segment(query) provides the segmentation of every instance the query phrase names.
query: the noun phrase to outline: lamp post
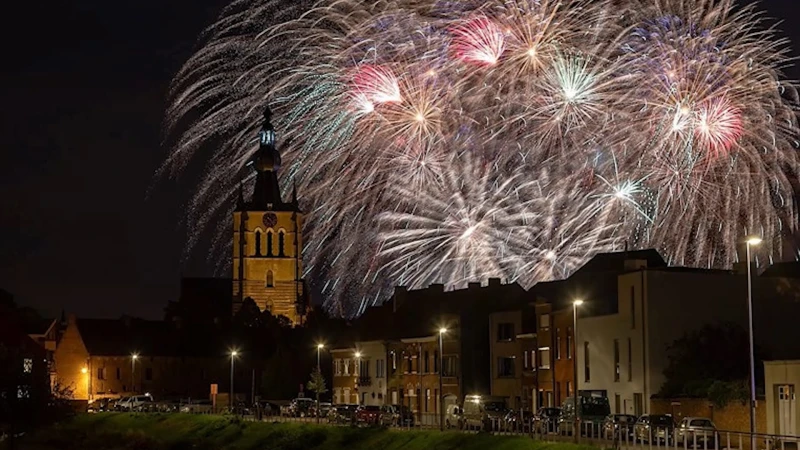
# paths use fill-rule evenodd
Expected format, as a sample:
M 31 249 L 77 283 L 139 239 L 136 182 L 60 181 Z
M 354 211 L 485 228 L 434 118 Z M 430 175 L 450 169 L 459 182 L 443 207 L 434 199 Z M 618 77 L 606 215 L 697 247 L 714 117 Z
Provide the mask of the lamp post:
M 749 323 L 749 347 L 750 391 L 750 423 L 751 449 L 755 450 L 756 441 L 755 434 L 755 414 L 756 402 L 755 379 L 754 343 L 753 320 L 752 280 L 751 271 L 751 246 L 759 245 L 763 240 L 757 236 L 751 236 L 746 239 L 747 278 L 748 317 Z
M 131 358 L 131 365 L 132 369 L 131 380 L 131 393 L 135 394 L 135 365 L 137 360 L 139 356 L 137 353 L 132 353 Z
M 238 351 L 234 350 L 231 350 L 230 355 L 231 366 L 230 369 L 230 385 L 229 406 L 233 411 L 234 387 L 234 363 L 235 359 L 238 355 Z
M 578 299 L 573 301 L 573 356 L 574 354 L 573 363 L 573 395 L 574 417 L 573 436 L 576 443 L 578 441 L 579 429 L 578 431 L 579 423 L 579 414 L 580 410 L 578 402 L 578 372 L 577 365 L 578 361 L 577 354 L 577 308 L 583 304 L 583 300 Z M 585 354 L 583 358 L 587 358 Z
M 361 380 L 361 360 L 362 354 L 357 350 L 354 354 L 356 361 L 356 374 L 355 372 L 356 380 L 356 386 L 360 388 Z M 359 395 L 357 402 L 357 404 L 361 405 L 361 399 L 360 392 L 357 391 Z
M 320 386 L 316 386 L 316 413 L 317 423 L 320 423 L 320 394 L 319 392 Z M 317 343 L 317 368 L 318 376 L 322 377 L 321 376 L 321 370 L 320 355 L 321 351 L 324 347 L 324 343 Z
M 443 336 L 448 330 L 442 326 L 439 331 L 438 339 L 439 347 L 439 359 L 438 363 L 439 375 L 439 396 L 438 403 L 439 413 L 440 431 L 444 430 L 444 420 L 443 397 L 444 397 L 443 390 Z

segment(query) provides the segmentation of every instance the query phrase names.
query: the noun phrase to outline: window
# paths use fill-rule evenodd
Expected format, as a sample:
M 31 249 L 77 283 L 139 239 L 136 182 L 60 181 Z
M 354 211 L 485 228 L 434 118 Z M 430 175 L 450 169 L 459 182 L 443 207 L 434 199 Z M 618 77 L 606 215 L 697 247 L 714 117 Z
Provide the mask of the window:
M 281 257 L 285 256 L 285 234 L 283 230 L 279 231 L 278 255 Z
M 619 383 L 620 379 L 620 354 L 619 343 L 618 339 L 614 339 L 613 345 L 614 353 L 614 381 Z
M 261 231 L 256 231 L 255 234 L 255 256 L 261 256 L 262 241 L 261 240 Z
M 267 245 L 267 256 L 269 257 L 273 256 L 273 234 L 272 230 L 267 232 L 267 237 L 266 241 Z
M 31 373 L 33 368 L 33 359 L 29 358 L 24 358 L 23 361 L 23 373 Z
M 627 358 L 628 364 L 628 381 L 632 381 L 632 343 L 631 338 L 628 338 L 627 342 L 628 346 L 628 355 L 627 353 L 628 360 Z
M 561 343 L 560 328 L 556 328 L 556 358 L 557 360 L 561 360 Z
M 359 376 L 363 378 L 365 378 L 369 377 L 369 368 L 370 362 L 369 360 L 365 360 L 361 359 L 358 364 L 359 366 Z
M 121 379 L 121 369 L 118 367 L 117 366 L 115 373 L 116 371 L 116 379 L 119 380 Z
M 266 287 L 274 287 L 274 276 L 272 271 L 268 270 L 266 274 Z
M 377 360 L 376 361 L 376 377 L 379 378 L 383 378 L 386 376 L 385 363 L 386 361 L 383 359 L 379 359 Z
M 585 382 L 590 382 L 590 364 L 589 343 L 584 341 L 584 368 Z
M 539 349 L 539 368 L 544 369 L 550 369 L 550 347 L 544 347 Z
M 431 391 L 430 389 L 426 389 L 425 392 L 425 398 L 424 411 L 427 412 L 428 412 L 429 404 L 429 400 L 431 397 Z
M 393 350 L 391 353 L 391 364 L 392 374 L 394 374 L 396 372 L 397 368 L 397 361 L 396 354 Z
M 340 359 L 335 359 L 334 362 L 334 375 L 338 376 L 342 374 L 342 360 Z
M 106 370 L 105 368 L 98 368 L 97 371 L 97 379 L 100 380 L 105 380 Z
M 539 324 L 541 329 L 545 329 L 549 328 L 550 324 L 550 315 L 548 314 L 542 314 L 540 317 L 540 324 Z
M 343 403 L 346 404 L 351 404 L 350 388 L 343 388 Z
M 631 329 L 635 329 L 636 319 L 636 314 L 635 316 L 636 308 L 635 287 L 631 285 L 630 292 L 630 303 L 631 325 Z
M 515 362 L 513 357 L 498 357 L 498 377 L 515 377 L 514 362 Z
M 529 356 L 527 351 L 523 351 L 523 369 L 525 370 L 529 369 Z
M 20 399 L 26 399 L 30 398 L 30 386 L 26 385 L 21 385 L 17 386 L 17 398 Z
M 453 377 L 457 376 L 457 360 L 455 356 L 443 356 L 443 363 L 442 372 L 443 376 L 449 377 Z
M 530 350 L 530 365 L 531 369 L 535 371 L 537 366 L 536 365 L 536 354 L 535 350 Z
M 514 323 L 500 323 L 497 327 L 497 341 L 514 341 Z
M 569 380 L 565 382 L 566 393 L 566 397 L 570 397 L 573 395 L 572 390 L 572 384 Z
M 567 355 L 567 359 L 572 359 L 573 349 L 573 340 L 572 331 L 571 327 L 567 329 L 566 343 L 567 345 L 566 351 Z
M 348 359 L 344 359 L 343 362 L 343 373 L 345 376 L 350 375 L 350 360 Z
M 433 361 L 434 373 L 439 373 L 439 353 L 438 351 L 434 351 L 434 357 Z
M 153 369 L 149 367 L 145 369 L 145 380 L 147 381 L 151 381 L 153 378 Z

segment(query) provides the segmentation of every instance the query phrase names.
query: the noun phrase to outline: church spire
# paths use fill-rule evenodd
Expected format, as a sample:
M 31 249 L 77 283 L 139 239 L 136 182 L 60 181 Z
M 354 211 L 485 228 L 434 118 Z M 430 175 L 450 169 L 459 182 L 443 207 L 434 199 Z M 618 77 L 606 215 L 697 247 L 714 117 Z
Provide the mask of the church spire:
M 280 154 L 275 147 L 276 136 L 274 128 L 271 122 L 271 111 L 268 106 L 264 112 L 264 118 L 259 135 L 259 149 L 256 153 L 253 160 L 253 166 L 257 172 L 255 189 L 253 195 L 252 207 L 263 210 L 277 210 L 283 207 L 277 175 L 281 162 Z

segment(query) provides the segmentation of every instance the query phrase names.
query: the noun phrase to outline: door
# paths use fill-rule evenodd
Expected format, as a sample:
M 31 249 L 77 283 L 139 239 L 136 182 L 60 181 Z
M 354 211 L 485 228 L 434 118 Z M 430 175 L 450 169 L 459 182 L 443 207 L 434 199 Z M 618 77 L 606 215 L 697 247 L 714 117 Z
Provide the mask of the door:
M 615 394 L 615 410 L 614 412 L 618 414 L 622 413 L 621 408 L 621 398 L 620 394 Z
M 778 434 L 785 435 L 796 435 L 796 402 L 794 389 L 794 385 L 780 385 L 778 388 Z
M 639 416 L 643 414 L 643 395 L 640 393 L 634 393 L 634 415 Z

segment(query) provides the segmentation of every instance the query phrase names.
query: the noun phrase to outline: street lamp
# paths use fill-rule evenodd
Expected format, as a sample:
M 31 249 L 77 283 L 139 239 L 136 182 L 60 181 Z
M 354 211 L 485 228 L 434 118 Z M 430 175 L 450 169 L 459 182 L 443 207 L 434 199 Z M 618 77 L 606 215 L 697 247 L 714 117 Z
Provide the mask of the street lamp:
M 577 313 L 578 307 L 585 303 L 580 299 L 573 300 L 573 356 L 574 354 L 573 363 L 573 393 L 574 419 L 573 436 L 576 443 L 578 439 L 579 414 L 580 410 L 578 402 L 578 371 L 577 364 L 578 366 L 577 337 Z M 585 354 L 583 358 L 587 358 Z
M 752 278 L 751 271 L 751 246 L 758 246 L 763 240 L 757 236 L 750 236 L 746 238 L 747 279 L 748 316 L 749 322 L 749 342 L 750 386 L 750 421 L 751 449 L 755 449 L 755 412 L 756 404 L 755 381 L 754 341 L 753 322 Z
M 131 356 L 131 364 L 132 368 L 131 381 L 131 393 L 135 393 L 135 364 L 139 356 L 137 353 L 132 353 Z
M 438 335 L 439 351 L 439 400 L 439 412 L 440 430 L 443 430 L 444 425 L 443 394 L 443 335 L 448 331 L 446 327 L 441 327 Z
M 356 359 L 356 372 L 355 374 L 357 382 L 356 386 L 360 386 L 361 378 L 361 359 L 362 355 L 361 352 L 357 351 L 354 354 L 354 355 Z M 357 402 L 359 404 L 361 404 L 361 394 L 358 390 L 357 392 L 359 395 Z
M 231 366 L 230 375 L 230 386 L 229 405 L 231 409 L 233 409 L 234 387 L 234 360 L 238 355 L 238 351 L 234 350 L 231 350 L 230 355 Z
M 315 409 L 317 419 L 317 423 L 320 423 L 320 400 L 319 398 L 320 394 L 319 390 L 321 386 L 316 386 L 316 390 L 315 394 L 316 398 L 316 411 Z M 317 343 L 317 368 L 318 376 L 321 377 L 321 369 L 320 356 L 321 350 L 326 346 L 322 343 Z

